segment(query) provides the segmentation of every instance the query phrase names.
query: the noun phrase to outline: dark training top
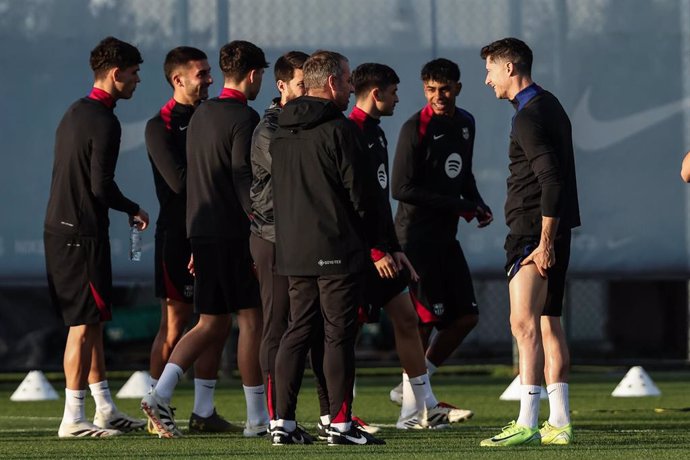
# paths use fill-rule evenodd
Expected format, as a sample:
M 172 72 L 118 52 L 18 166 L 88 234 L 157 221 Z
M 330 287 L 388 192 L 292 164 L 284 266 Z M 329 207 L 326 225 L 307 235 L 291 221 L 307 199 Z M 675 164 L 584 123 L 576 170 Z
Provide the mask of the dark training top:
M 158 114 L 149 120 L 146 126 L 145 137 L 147 149 L 153 172 L 156 193 L 160 206 L 160 210 L 156 225 L 156 233 L 168 232 L 181 237 L 186 237 L 185 215 L 186 211 L 186 173 L 187 169 L 186 148 L 187 128 L 194 110 L 194 106 L 181 104 L 171 98 L 160 110 Z
M 262 239 L 275 243 L 275 228 L 273 208 L 273 190 L 271 180 L 271 166 L 272 160 L 269 146 L 274 133 L 278 127 L 278 116 L 281 110 L 280 98 L 276 98 L 266 110 L 264 116 L 253 133 L 251 152 L 251 165 L 253 178 L 250 193 L 250 197 L 252 205 L 252 218 L 250 228 L 251 232 Z
M 218 98 L 209 99 L 198 107 L 190 121 L 187 137 L 187 237 L 246 238 L 249 234 L 249 216 L 251 212 L 249 193 L 252 178 L 250 163 L 250 153 L 252 134 L 259 121 L 259 114 L 248 106 L 243 93 L 225 87 Z
M 393 198 L 399 200 L 395 221 L 397 235 L 401 244 L 405 245 L 422 241 L 426 243 L 445 243 L 456 238 L 458 221 L 461 215 L 468 217 L 474 216 L 478 205 L 484 203 L 478 191 L 472 169 L 475 122 L 471 113 L 457 107 L 453 116 L 435 116 L 431 107 L 427 105 L 404 123 L 399 136 L 393 168 L 392 191 Z
M 109 224 L 108 212 L 110 208 L 133 215 L 139 211 L 139 205 L 128 199 L 121 193 L 114 179 L 116 165 L 119 153 L 121 130 L 120 124 L 113 112 L 115 101 L 109 94 L 95 87 L 89 96 L 78 100 L 70 106 L 64 115 L 56 131 L 52 180 L 44 227 L 47 232 L 69 236 L 107 237 Z
M 349 117 L 362 131 L 366 155 L 370 155 L 373 167 L 369 173 L 374 174 L 379 187 L 376 188 L 376 199 L 380 208 L 380 218 L 378 222 L 380 226 L 379 233 L 382 237 L 385 248 L 372 248 L 371 254 L 372 260 L 378 261 L 387 253 L 397 252 L 401 250 L 395 231 L 390 203 L 390 182 L 389 163 L 386 138 L 384 132 L 380 127 L 380 120 L 373 118 L 356 106 Z
M 276 230 L 276 265 L 279 274 L 291 276 L 339 275 L 359 272 L 368 267 L 369 248 L 377 245 L 368 243 L 377 240 L 377 204 L 369 198 L 374 196 L 374 187 L 379 187 L 369 171 L 368 157 L 364 153 L 359 129 L 330 101 L 320 98 L 304 96 L 287 103 L 278 117 L 279 126 L 270 145 L 273 160 L 271 169 Z
M 556 97 L 534 84 L 520 92 L 512 102 L 517 110 L 513 119 L 509 149 L 510 175 L 507 181 L 507 198 L 505 206 L 506 222 L 512 235 L 540 235 L 542 216 L 560 218 L 558 232 L 571 229 L 580 225 L 574 158 L 570 120 Z

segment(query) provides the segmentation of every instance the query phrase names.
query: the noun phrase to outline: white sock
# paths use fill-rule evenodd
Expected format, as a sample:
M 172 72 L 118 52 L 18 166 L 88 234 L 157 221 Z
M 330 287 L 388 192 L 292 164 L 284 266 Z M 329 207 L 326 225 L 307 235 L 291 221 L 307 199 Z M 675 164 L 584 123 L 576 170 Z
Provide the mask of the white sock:
M 330 415 L 322 415 L 324 416 L 320 416 L 320 421 L 322 426 L 325 426 L 330 425 Z
M 538 423 L 539 410 L 541 393 L 541 386 L 533 385 L 521 385 L 521 399 L 519 416 L 517 422 L 518 425 L 526 426 L 530 428 L 536 428 Z
M 86 392 L 86 390 L 72 390 L 65 388 L 65 405 L 63 415 L 63 422 L 70 423 L 82 422 L 86 420 L 84 407 Z
M 344 422 L 340 423 L 331 423 L 331 428 L 333 428 L 337 430 L 342 433 L 344 433 L 350 430 L 351 426 L 351 422 Z
M 267 425 L 269 420 L 266 402 L 266 396 L 264 384 L 256 386 L 250 387 L 243 385 L 247 410 L 247 424 L 250 426 L 254 426 Z
M 287 432 L 291 432 L 295 430 L 297 426 L 295 420 L 278 419 L 276 422 L 276 426 L 280 428 L 284 428 L 282 429 Z
M 419 376 L 409 378 L 409 381 L 416 400 L 417 411 L 422 410 L 425 408 L 429 409 L 434 407 L 439 404 L 432 391 L 428 372 Z
M 569 402 L 569 388 L 568 383 L 554 383 L 547 386 L 547 391 L 548 393 L 550 412 L 548 423 L 555 427 L 562 427 L 570 423 Z
M 416 396 L 412 388 L 409 376 L 403 371 L 402 378 L 402 395 L 403 393 L 400 417 L 401 419 L 405 419 L 415 415 L 418 413 L 418 406 Z M 422 400 L 418 403 L 423 404 L 425 400 Z
M 150 377 L 150 389 L 153 390 L 156 386 L 159 380 L 152 377 Z
M 437 370 L 439 368 L 431 362 L 428 358 L 425 358 L 426 365 L 427 369 L 427 372 L 430 378 Z
M 114 413 L 117 409 L 112 399 L 107 379 L 102 381 L 88 385 L 96 404 L 96 411 L 108 414 Z
M 194 378 L 194 385 L 195 389 L 194 396 L 194 404 L 193 413 L 200 417 L 207 418 L 213 414 L 214 406 L 214 393 L 217 380 L 215 379 L 200 379 Z
M 163 371 L 155 388 L 157 395 L 166 402 L 170 402 L 176 386 L 184 374 L 183 368 L 173 363 L 167 363 Z

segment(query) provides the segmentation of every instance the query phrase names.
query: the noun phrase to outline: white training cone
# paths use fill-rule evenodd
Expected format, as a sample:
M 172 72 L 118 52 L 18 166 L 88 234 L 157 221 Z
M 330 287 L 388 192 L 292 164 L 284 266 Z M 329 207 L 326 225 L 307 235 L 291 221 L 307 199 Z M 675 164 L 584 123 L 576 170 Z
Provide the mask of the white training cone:
M 146 371 L 135 371 L 118 392 L 116 396 L 119 398 L 141 398 L 150 392 L 150 374 Z
M 29 372 L 15 391 L 9 398 L 13 401 L 29 401 L 52 400 L 60 399 L 57 393 L 48 381 L 44 374 L 40 370 L 35 370 Z
M 617 397 L 632 397 L 655 396 L 659 396 L 661 392 L 649 376 L 641 366 L 636 366 L 631 368 L 617 386 L 612 393 L 612 396 Z
M 515 378 L 498 399 L 508 401 L 518 401 L 521 399 L 520 388 L 521 384 L 519 375 L 515 377 Z M 547 399 L 548 395 L 543 387 L 541 389 L 540 399 Z

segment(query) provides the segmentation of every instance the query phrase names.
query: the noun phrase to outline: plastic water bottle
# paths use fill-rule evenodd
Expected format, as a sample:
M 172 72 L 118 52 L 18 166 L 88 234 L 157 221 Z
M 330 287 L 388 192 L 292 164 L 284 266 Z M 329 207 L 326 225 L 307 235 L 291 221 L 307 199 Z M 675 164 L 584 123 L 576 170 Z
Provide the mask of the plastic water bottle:
M 131 261 L 141 261 L 141 233 L 136 226 L 132 226 L 130 232 L 130 248 L 129 257 Z

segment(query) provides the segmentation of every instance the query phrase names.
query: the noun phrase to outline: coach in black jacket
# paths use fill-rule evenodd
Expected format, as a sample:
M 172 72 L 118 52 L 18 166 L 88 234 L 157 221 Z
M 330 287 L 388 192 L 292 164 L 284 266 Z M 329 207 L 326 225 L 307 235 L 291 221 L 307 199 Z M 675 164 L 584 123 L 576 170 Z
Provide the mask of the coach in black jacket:
M 354 344 L 356 332 L 356 309 L 360 300 L 362 273 L 368 261 L 370 242 L 375 242 L 377 233 L 375 200 L 369 198 L 376 185 L 374 177 L 368 173 L 357 127 L 341 113 L 347 108 L 351 90 L 349 61 L 336 52 L 320 51 L 311 56 L 302 67 L 307 95 L 286 104 L 278 119 L 279 126 L 270 147 L 273 158 L 272 170 L 276 232 L 276 265 L 279 273 L 290 277 L 290 321 L 276 356 L 277 429 L 273 433 L 273 444 L 303 443 L 303 437 L 296 428 L 295 411 L 307 351 L 321 307 L 325 332 L 324 370 L 330 401 L 331 431 L 330 444 L 372 444 L 380 441 L 352 427 L 350 414 L 354 373 Z

